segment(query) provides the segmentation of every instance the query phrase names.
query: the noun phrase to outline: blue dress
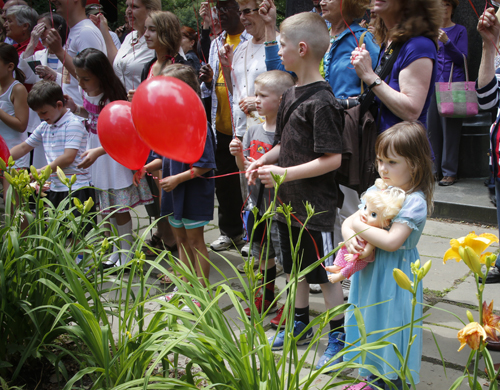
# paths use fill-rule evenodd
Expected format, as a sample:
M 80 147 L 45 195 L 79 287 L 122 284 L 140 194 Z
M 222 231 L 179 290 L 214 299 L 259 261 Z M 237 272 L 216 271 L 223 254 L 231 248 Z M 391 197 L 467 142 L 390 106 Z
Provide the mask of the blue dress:
M 416 247 L 425 225 L 427 213 L 427 204 L 423 192 L 419 191 L 408 195 L 398 215 L 394 218 L 393 222 L 405 223 L 413 230 L 401 248 L 394 252 L 388 252 L 377 248 L 374 262 L 370 263 L 362 270 L 352 275 L 349 298 L 349 302 L 360 308 L 386 301 L 386 303 L 361 309 L 366 328 L 366 334 L 375 331 L 402 326 L 411 322 L 411 303 L 412 295 L 398 286 L 392 276 L 393 268 L 400 268 L 413 282 L 413 276 L 410 269 L 410 264 L 420 258 Z M 418 336 L 411 347 L 409 365 L 415 384 L 419 382 L 419 374 L 421 363 L 423 341 L 422 336 L 422 329 L 416 328 L 413 333 Z M 351 309 L 345 314 L 346 344 L 352 344 L 360 337 L 354 313 Z M 380 359 L 368 353 L 364 364 L 374 366 L 391 381 L 397 379 L 397 373 L 388 374 L 392 369 Z M 372 351 L 397 369 L 402 368 L 392 346 L 388 346 L 378 350 Z M 404 358 L 409 338 L 409 328 L 385 340 L 395 344 Z M 418 290 L 415 319 L 422 318 L 422 310 L 423 292 L 421 283 Z M 374 334 L 367 338 L 367 342 L 375 342 L 388 332 Z M 359 374 L 364 377 L 371 374 L 367 369 L 360 369 Z M 354 358 L 355 354 L 345 354 L 344 361 Z M 377 190 L 374 185 L 368 191 Z M 359 357 L 357 362 L 362 363 Z

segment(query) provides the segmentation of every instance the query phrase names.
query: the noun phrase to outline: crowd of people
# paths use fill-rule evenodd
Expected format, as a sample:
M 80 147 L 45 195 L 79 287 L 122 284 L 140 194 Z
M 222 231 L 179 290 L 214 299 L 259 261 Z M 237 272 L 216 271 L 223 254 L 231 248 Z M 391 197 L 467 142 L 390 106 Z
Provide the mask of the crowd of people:
M 436 81 L 464 81 L 467 58 L 467 34 L 465 28 L 451 21 L 459 0 L 382 0 L 315 0 L 313 10 L 287 17 L 277 30 L 277 11 L 273 0 L 223 0 L 200 4 L 201 32 L 181 24 L 176 14 L 162 10 L 161 0 L 126 0 L 126 25 L 112 32 L 99 4 L 86 5 L 86 0 L 51 0 L 56 12 L 39 15 L 22 0 L 7 0 L 2 11 L 3 36 L 0 45 L 0 132 L 16 162 L 15 168 L 62 168 L 66 175 L 76 175 L 72 196 L 85 200 L 93 195 L 100 211 L 122 238 L 104 265 L 105 269 L 127 264 L 133 235 L 130 209 L 143 204 L 158 225 L 148 244 L 147 255 L 178 248 L 180 261 L 193 268 L 205 286 L 211 274 L 203 228 L 213 219 L 216 198 L 220 237 L 209 245 L 214 252 L 244 245 L 248 227 L 241 214 L 255 206 L 263 213 L 274 196 L 274 174 L 286 175 L 277 195 L 280 202 L 293 208 L 293 218 L 277 213 L 271 226 L 269 248 L 263 246 L 263 232 L 258 234 L 249 250 L 264 278 L 262 294 L 249 303 L 267 314 L 278 311 L 270 323 L 278 330 L 291 321 L 298 345 L 309 343 L 315 334 L 309 324 L 309 291 L 316 288 L 323 294 L 326 311 L 345 302 L 340 281 L 350 279 L 349 302 L 359 307 L 365 320 L 366 333 L 380 331 L 367 339 L 372 342 L 411 320 L 411 293 L 398 287 L 391 274 L 396 267 L 411 277 L 411 262 L 420 258 L 416 248 L 432 204 L 434 183 L 447 187 L 456 183 L 461 119 L 440 117 L 433 86 Z M 133 171 L 109 157 L 99 141 L 97 126 L 100 111 L 112 101 L 132 100 L 140 83 L 158 75 L 181 79 L 200 96 L 207 114 L 207 136 L 202 157 L 192 165 L 151 152 L 142 171 Z M 344 111 L 357 105 L 370 95 L 378 133 L 374 149 L 379 180 L 362 195 L 350 187 L 336 185 L 335 172 L 343 162 Z M 478 27 L 484 43 L 478 86 L 482 106 L 499 105 L 499 89 L 494 64 L 500 26 L 492 8 L 487 10 Z M 328 347 L 315 368 L 330 367 L 342 361 L 336 353 L 359 340 L 360 334 L 353 310 L 331 318 Z M 360 374 L 368 383 L 384 388 L 403 386 L 393 368 L 401 365 L 392 347 L 384 347 L 363 362 L 376 368 L 383 378 L 361 367 Z M 324 257 L 324 267 L 316 266 L 298 283 L 293 318 L 275 303 L 275 279 L 282 268 L 288 281 L 292 273 L 306 268 Z M 422 328 L 416 328 L 408 366 L 414 382 L 418 384 L 422 351 Z M 68 194 L 68 188 L 55 176 L 51 178 L 49 199 L 56 207 Z M 385 339 L 397 346 L 403 355 L 412 336 L 407 329 Z M 297 243 L 301 226 L 307 221 L 307 232 L 300 240 L 299 264 L 290 248 Z M 273 350 L 282 349 L 285 335 L 282 330 L 268 340 Z M 495 177 L 498 173 L 498 136 L 493 148 Z M 161 283 L 172 283 L 168 275 L 159 275 Z M 422 316 L 422 305 L 416 305 L 416 319 Z M 335 260 L 332 251 L 341 244 L 342 249 Z M 416 298 L 421 303 L 424 295 L 420 287 Z M 164 298 L 170 301 L 176 289 Z M 310 217 L 309 203 L 316 214 Z

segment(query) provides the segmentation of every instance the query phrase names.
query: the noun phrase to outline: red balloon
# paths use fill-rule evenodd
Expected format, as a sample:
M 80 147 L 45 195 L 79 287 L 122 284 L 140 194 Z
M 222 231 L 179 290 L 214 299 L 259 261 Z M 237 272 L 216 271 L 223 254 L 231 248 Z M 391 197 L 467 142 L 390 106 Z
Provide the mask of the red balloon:
M 134 95 L 132 103 L 132 117 L 137 131 L 144 142 L 160 155 L 182 162 L 190 164 L 199 160 L 203 153 L 207 134 L 207 121 L 205 111 L 201 100 L 194 90 L 182 81 L 176 78 L 165 76 L 156 76 L 140 84 Z
M 1 135 L 0 138 L 0 158 L 2 158 L 7 165 L 8 160 L 10 156 L 10 152 L 8 147 L 5 141 Z
M 126 167 L 132 170 L 139 170 L 144 166 L 149 155 L 150 149 L 139 137 L 133 123 L 131 112 L 131 103 L 126 101 L 114 101 L 103 108 L 98 118 L 97 129 L 100 142 L 105 151 L 116 161 Z

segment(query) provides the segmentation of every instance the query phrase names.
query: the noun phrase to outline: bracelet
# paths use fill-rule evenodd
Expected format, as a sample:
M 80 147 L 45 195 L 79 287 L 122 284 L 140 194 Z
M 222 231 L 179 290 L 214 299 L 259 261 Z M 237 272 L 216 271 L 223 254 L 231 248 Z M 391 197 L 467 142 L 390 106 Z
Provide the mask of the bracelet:
M 276 45 L 279 43 L 275 40 L 271 41 L 265 41 L 264 44 L 265 46 Z

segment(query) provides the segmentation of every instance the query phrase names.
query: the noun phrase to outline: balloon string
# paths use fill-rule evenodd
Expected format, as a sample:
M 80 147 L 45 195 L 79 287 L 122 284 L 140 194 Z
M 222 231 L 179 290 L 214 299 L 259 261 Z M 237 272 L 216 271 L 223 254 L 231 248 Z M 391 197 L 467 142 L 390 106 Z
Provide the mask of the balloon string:
M 50 0 L 48 0 L 49 4 L 49 8 L 52 25 L 52 28 L 56 28 L 54 26 L 54 21 L 53 17 L 52 8 Z
M 355 34 L 345 19 L 343 15 L 342 8 L 342 0 L 340 0 L 340 13 L 343 20 L 348 29 L 349 29 L 351 33 L 354 37 L 356 42 L 356 46 L 359 47 L 359 42 Z

